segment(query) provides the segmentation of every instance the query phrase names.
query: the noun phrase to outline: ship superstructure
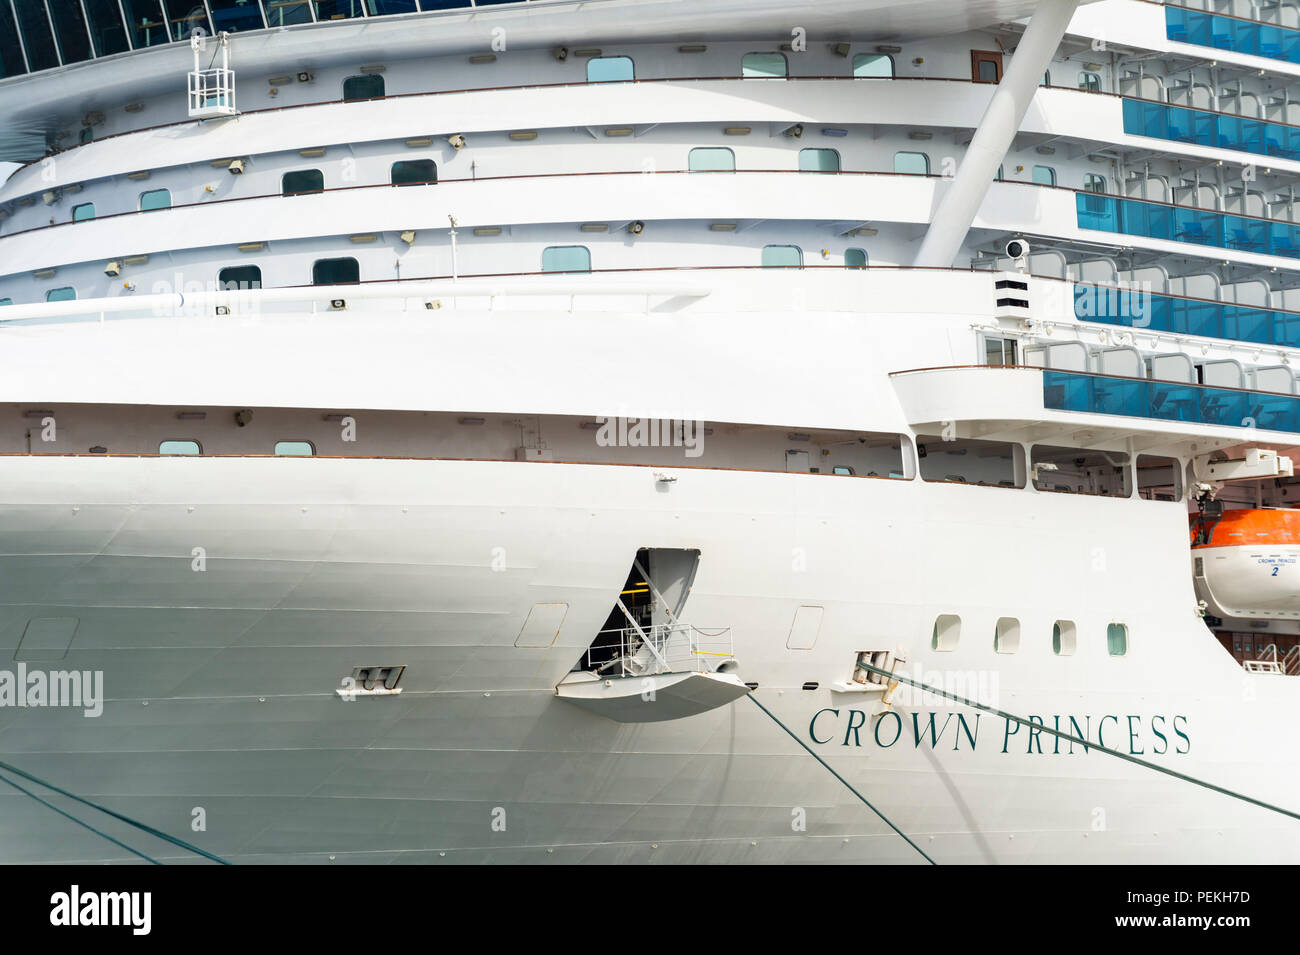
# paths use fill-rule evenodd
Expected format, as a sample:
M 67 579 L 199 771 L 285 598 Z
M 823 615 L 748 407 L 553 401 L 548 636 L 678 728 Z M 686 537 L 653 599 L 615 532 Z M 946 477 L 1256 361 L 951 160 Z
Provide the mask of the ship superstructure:
M 233 861 L 906 861 L 979 862 L 1289 861 L 1300 843 L 1295 766 L 1283 730 L 1300 706 L 1300 602 L 1290 519 L 1300 418 L 1300 218 L 1300 7 L 1067 0 L 775 3 L 564 2 L 0 0 L 0 157 L 20 163 L 0 192 L 0 656 L 0 760 Z M 125 861 L 122 851 L 15 790 L 1 794 L 0 853 L 10 861 Z M 30 695 L 30 675 L 64 687 L 103 685 L 93 707 Z M 842 781 L 867 794 L 912 844 L 865 809 Z M 843 777 L 826 773 L 777 721 Z

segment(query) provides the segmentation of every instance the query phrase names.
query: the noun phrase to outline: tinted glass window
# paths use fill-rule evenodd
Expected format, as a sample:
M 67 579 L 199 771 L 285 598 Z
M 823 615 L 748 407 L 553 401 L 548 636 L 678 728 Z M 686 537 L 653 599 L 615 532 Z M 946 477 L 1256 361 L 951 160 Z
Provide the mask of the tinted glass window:
M 310 456 L 314 455 L 314 447 L 310 442 L 302 441 L 280 441 L 275 444 L 274 449 L 274 454 L 284 456 Z
M 577 272 L 590 271 L 591 265 L 590 252 L 586 247 L 578 246 L 557 246 L 544 249 L 542 259 L 542 272 Z
M 767 245 L 762 249 L 762 267 L 800 267 L 802 263 L 802 254 L 799 247 L 790 245 Z
M 688 162 L 690 171 L 734 171 L 736 167 L 734 155 L 731 149 L 723 147 L 699 147 L 690 150 Z
M 164 8 L 171 25 L 173 38 L 177 40 L 188 40 L 193 30 L 200 28 L 210 35 L 212 31 L 203 4 L 194 0 L 163 0 Z
M 383 76 L 376 74 L 364 74 L 346 78 L 343 85 L 343 99 L 347 101 L 360 100 L 385 96 L 385 85 Z
M 32 71 L 48 69 L 59 65 L 54 43 L 43 4 L 27 2 L 15 4 L 20 29 L 27 53 L 27 58 Z
M 634 68 L 633 61 L 628 57 L 596 57 L 588 60 L 587 67 L 587 78 L 589 82 L 625 82 L 634 80 Z
M 215 31 L 239 32 L 264 28 L 258 3 L 243 0 L 208 0 Z
M 259 266 L 251 266 L 226 267 L 219 272 L 218 281 L 220 290 L 242 290 L 262 287 L 262 274 Z
M 268 21 L 268 26 L 275 27 L 312 22 L 312 15 L 309 0 L 270 0 L 266 4 L 266 14 Z
M 423 159 L 417 160 L 398 161 L 391 166 L 391 182 L 395 185 L 429 184 L 437 181 L 437 171 L 435 161 Z
M 362 6 L 362 0 L 316 0 L 315 6 L 318 20 L 323 21 L 360 17 L 363 15 Z
M 1056 185 L 1056 176 L 1055 171 L 1052 167 L 1041 165 L 1034 165 L 1032 173 L 1032 181 L 1037 184 L 1052 186 Z
M 895 173 L 924 175 L 929 173 L 929 162 L 928 157 L 925 153 L 915 152 L 899 152 L 895 154 L 894 165 Z
M 90 31 L 96 55 L 103 56 L 126 51 L 129 47 L 123 22 L 121 10 L 116 0 L 82 0 L 90 21 Z
M 282 194 L 288 196 L 323 191 L 323 173 L 316 169 L 289 171 L 282 176 Z
M 81 221 L 95 218 L 94 203 L 83 203 L 72 208 L 72 221 Z
M 62 287 L 47 291 L 45 298 L 46 302 L 54 302 L 76 300 L 76 293 L 74 288 L 70 287 Z
M 146 211 L 169 208 L 171 204 L 170 190 L 164 189 L 146 191 L 140 196 L 139 207 L 141 211 Z
M 345 284 L 355 284 L 359 282 L 359 266 L 355 257 L 338 258 L 317 260 L 313 266 L 313 284 L 318 285 Z
M 857 78 L 892 78 L 894 74 L 894 65 L 891 57 L 883 54 L 859 54 L 853 58 L 853 75 Z
M 0 6 L 0 77 L 16 76 L 26 72 L 26 67 L 18 37 L 17 29 L 11 9 L 6 3 Z
M 746 78 L 784 78 L 787 74 L 787 66 L 785 56 L 781 53 L 760 52 L 745 54 L 742 60 L 742 75 Z
M 158 454 L 163 455 L 198 455 L 202 453 L 198 442 L 190 440 L 168 440 L 160 444 Z
M 166 19 L 162 11 L 159 0 L 121 0 L 121 5 L 127 19 L 127 28 L 130 41 L 135 49 L 141 49 L 149 46 L 167 43 L 170 39 Z
M 837 150 L 820 148 L 807 148 L 801 150 L 799 154 L 799 169 L 803 171 L 840 172 L 840 158 Z
M 50 16 L 54 24 L 56 41 L 64 63 L 80 62 L 91 58 L 90 41 L 84 16 L 79 2 L 50 2 L 49 7 Z
M 370 15 L 385 15 L 401 13 L 415 12 L 418 8 L 416 0 L 367 0 Z
M 845 250 L 845 266 L 852 268 L 866 268 L 868 260 L 866 251 L 862 249 L 853 248 Z

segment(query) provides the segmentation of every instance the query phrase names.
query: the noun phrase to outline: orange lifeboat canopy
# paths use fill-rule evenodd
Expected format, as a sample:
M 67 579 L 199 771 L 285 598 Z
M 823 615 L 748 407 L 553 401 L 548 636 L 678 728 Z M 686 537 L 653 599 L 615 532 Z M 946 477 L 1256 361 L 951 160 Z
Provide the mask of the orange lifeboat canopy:
M 1193 548 L 1210 547 L 1263 545 L 1300 545 L 1300 509 L 1262 509 L 1244 508 L 1225 511 L 1220 518 L 1206 518 L 1203 522 L 1209 533 L 1208 543 L 1196 544 L 1203 518 L 1196 514 L 1190 515 Z

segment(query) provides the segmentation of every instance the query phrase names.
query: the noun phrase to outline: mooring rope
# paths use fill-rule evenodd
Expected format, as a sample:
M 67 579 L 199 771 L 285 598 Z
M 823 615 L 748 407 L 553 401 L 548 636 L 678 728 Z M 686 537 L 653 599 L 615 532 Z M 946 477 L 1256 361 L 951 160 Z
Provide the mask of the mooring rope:
M 0 761 L 0 769 L 19 776 L 27 780 L 73 800 L 97 810 L 164 841 L 223 865 L 232 865 L 229 861 L 194 845 L 120 813 L 70 792 L 5 762 Z M 133 849 L 51 804 L 7 779 L 1 778 L 7 783 L 89 829 L 94 831 L 120 846 L 156 864 L 162 864 Z
M 932 865 L 938 864 L 876 807 L 859 792 L 777 717 L 761 703 L 751 690 L 747 695 L 755 704 L 806 751 L 811 755 L 841 783 L 928 862 Z
M 1062 731 L 1047 727 L 1044 723 L 1031 721 L 1024 718 L 911 679 L 860 661 L 858 667 L 894 681 L 902 682 L 919 689 L 1023 725 L 1051 735 L 1156 771 L 1172 777 L 1283 815 L 1300 820 L 1300 814 L 1247 795 L 1142 759 L 1130 754 L 1108 748 Z
M 161 865 L 159 861 L 132 847 L 70 813 L 60 808 L 37 794 L 23 787 L 4 776 L 0 776 L 0 781 L 10 786 L 70 820 L 152 864 Z

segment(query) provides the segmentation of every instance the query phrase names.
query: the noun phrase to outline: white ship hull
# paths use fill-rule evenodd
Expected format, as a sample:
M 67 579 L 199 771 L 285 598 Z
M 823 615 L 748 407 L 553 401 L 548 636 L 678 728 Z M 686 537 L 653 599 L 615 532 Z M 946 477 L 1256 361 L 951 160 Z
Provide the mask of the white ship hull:
M 694 547 L 703 554 L 688 609 L 691 621 L 732 627 L 739 673 L 763 703 L 939 862 L 1287 862 L 1300 847 L 1294 820 L 1112 758 L 1009 727 L 995 716 L 899 693 L 895 719 L 852 716 L 871 707 L 859 694 L 833 692 L 859 649 L 904 646 L 911 661 L 901 672 L 940 686 L 954 674 L 991 679 L 996 706 L 1013 713 L 1088 722 L 1090 739 L 1253 797 L 1292 808 L 1297 772 L 1277 754 L 1297 689 L 1287 677 L 1241 673 L 1195 617 L 1181 506 L 899 481 L 829 481 L 814 476 L 676 469 L 679 481 L 663 493 L 647 468 L 501 462 L 25 457 L 1 458 L 0 643 L 12 654 L 29 618 L 77 616 L 80 623 L 65 659 L 27 665 L 104 671 L 106 703 L 98 719 L 74 709 L 0 708 L 3 748 L 20 768 L 238 862 L 452 861 L 903 862 L 920 858 L 747 699 L 692 718 L 657 724 L 620 725 L 558 699 L 554 690 L 593 639 L 637 547 Z M 131 857 L 17 793 L 3 795 L 0 850 L 7 861 L 125 861 Z M 401 695 L 343 700 L 335 690 L 355 665 L 406 664 Z M 553 647 L 514 646 L 531 606 L 560 601 L 569 607 Z M 794 610 L 815 603 L 826 611 L 812 650 L 785 648 Z M 930 650 L 931 624 L 938 613 L 960 613 L 967 629 L 956 652 Z M 1012 614 L 1022 623 L 1020 652 L 993 656 L 994 620 Z M 1123 666 L 1105 652 L 1106 624 L 1121 613 L 1132 635 Z M 1052 655 L 1052 622 L 1073 619 L 1080 635 L 1074 656 Z M 998 513 L 1006 497 L 1029 498 L 1013 522 Z M 791 589 L 791 559 L 806 554 L 799 589 Z M 189 831 L 194 807 L 206 811 L 206 831 Z M 194 570 L 193 547 L 206 549 L 206 570 Z M 943 736 L 932 746 L 927 728 L 930 712 Z

